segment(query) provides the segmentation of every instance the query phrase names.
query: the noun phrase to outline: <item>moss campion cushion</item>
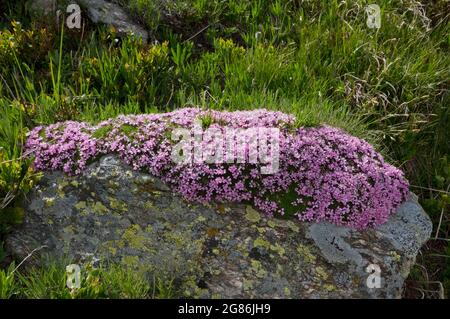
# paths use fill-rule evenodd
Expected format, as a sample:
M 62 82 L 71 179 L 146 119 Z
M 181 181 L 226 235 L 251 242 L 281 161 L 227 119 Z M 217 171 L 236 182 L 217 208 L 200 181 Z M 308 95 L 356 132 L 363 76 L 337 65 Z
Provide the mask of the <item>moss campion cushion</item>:
M 263 110 L 231 112 L 207 111 L 195 108 L 185 108 L 169 113 L 121 116 L 101 122 L 97 125 L 71 121 L 58 123 L 45 127 L 36 127 L 29 134 L 25 149 L 34 157 L 35 168 L 42 170 L 61 170 L 70 174 L 80 174 L 89 162 L 104 154 L 115 153 L 125 162 L 137 170 L 144 170 L 162 179 L 172 190 L 181 194 L 186 200 L 196 202 L 245 202 L 253 205 L 268 216 L 294 216 L 303 221 L 326 221 L 359 229 L 363 229 L 383 223 L 405 199 L 408 192 L 408 183 L 400 170 L 385 162 L 382 156 L 369 144 L 338 129 L 323 125 L 310 128 L 295 128 L 295 118 L 283 113 Z M 177 163 L 173 161 L 172 153 L 175 143 L 171 138 L 171 133 L 178 128 L 193 129 L 198 121 L 217 130 L 259 128 L 279 128 L 279 168 L 274 174 L 261 174 L 260 163 Z

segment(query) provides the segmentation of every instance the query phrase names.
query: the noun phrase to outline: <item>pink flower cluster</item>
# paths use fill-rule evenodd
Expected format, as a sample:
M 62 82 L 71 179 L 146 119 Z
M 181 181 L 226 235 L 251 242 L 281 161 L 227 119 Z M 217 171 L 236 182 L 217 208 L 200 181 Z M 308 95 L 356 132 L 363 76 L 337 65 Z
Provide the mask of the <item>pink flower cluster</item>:
M 365 229 L 385 222 L 405 198 L 408 192 L 408 183 L 400 170 L 387 163 L 367 142 L 347 134 L 339 129 L 326 126 L 311 128 L 294 128 L 294 117 L 283 113 L 264 110 L 229 112 L 209 111 L 193 108 L 185 108 L 168 113 L 122 116 L 102 122 L 94 126 L 78 122 L 63 122 L 44 127 L 37 127 L 30 132 L 25 148 L 34 156 L 34 166 L 41 170 L 61 170 L 70 174 L 79 174 L 89 162 L 104 154 L 116 153 L 125 162 L 137 170 L 144 170 L 160 178 L 187 200 L 198 202 L 242 202 L 251 204 L 269 216 L 279 215 L 296 216 L 303 221 L 326 221 L 359 229 Z M 258 163 L 175 163 L 171 156 L 174 143 L 171 139 L 171 131 L 176 128 L 192 128 L 198 120 L 203 118 L 212 119 L 208 125 L 217 128 L 231 127 L 235 128 L 270 127 L 280 128 L 279 169 L 275 174 L 261 175 Z

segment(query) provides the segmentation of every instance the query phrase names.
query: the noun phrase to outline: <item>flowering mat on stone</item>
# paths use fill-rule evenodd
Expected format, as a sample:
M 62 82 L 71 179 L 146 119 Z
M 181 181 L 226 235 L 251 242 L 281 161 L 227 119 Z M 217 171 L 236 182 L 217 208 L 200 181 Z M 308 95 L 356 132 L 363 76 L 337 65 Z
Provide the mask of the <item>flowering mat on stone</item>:
M 123 161 L 137 170 L 142 170 L 162 179 L 173 191 L 181 194 L 186 200 L 196 202 L 240 202 L 249 203 L 268 216 L 295 217 L 303 221 L 325 221 L 358 229 L 364 229 L 383 223 L 405 199 L 408 192 L 408 183 L 399 169 L 385 162 L 383 158 L 370 144 L 339 129 L 324 125 L 316 127 L 297 127 L 293 116 L 263 109 L 251 111 L 224 112 L 191 108 L 185 108 L 168 113 L 120 116 L 94 125 L 82 122 L 67 121 L 33 129 L 29 134 L 25 147 L 28 154 L 34 158 L 34 165 L 37 169 L 47 171 L 62 170 L 69 174 L 80 174 L 86 165 L 105 154 L 118 154 Z M 244 146 L 242 154 L 239 149 L 239 145 Z

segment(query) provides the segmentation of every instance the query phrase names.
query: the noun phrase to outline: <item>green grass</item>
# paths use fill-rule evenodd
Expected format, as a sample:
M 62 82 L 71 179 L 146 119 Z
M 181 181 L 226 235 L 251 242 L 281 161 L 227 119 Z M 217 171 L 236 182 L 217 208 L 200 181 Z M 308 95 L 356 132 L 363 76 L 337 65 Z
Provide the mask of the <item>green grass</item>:
M 67 284 L 68 278 L 66 267 L 70 262 L 66 260 L 48 260 L 44 258 L 44 264 L 40 267 L 29 267 L 24 270 L 12 264 L 5 270 L 0 269 L 0 299 L 19 299 L 23 298 L 34 299 L 143 299 L 151 298 L 156 299 L 175 298 L 176 291 L 171 281 L 165 281 L 159 278 L 150 277 L 143 272 L 130 270 L 117 264 L 103 265 L 94 267 L 89 263 L 81 266 L 80 279 L 80 288 L 68 288 Z
M 20 215 L 20 195 L 33 186 L 35 176 L 28 170 L 29 164 L 21 158 L 20 142 L 27 130 L 35 126 L 65 120 L 80 120 L 96 122 L 122 114 L 162 112 L 186 106 L 198 105 L 206 109 L 233 110 L 264 108 L 296 114 L 298 126 L 312 126 L 324 123 L 342 128 L 348 132 L 369 141 L 392 162 L 403 169 L 434 223 L 434 237 L 448 239 L 450 227 L 450 124 L 449 111 L 450 53 L 450 25 L 444 0 L 420 3 L 416 1 L 376 1 L 382 12 L 382 24 L 379 30 L 367 28 L 364 8 L 371 1 L 269 1 L 171 0 L 167 1 L 135 0 L 118 0 L 137 20 L 146 25 L 156 43 L 144 44 L 135 39 L 125 38 L 116 43 L 114 29 L 88 27 L 83 33 L 66 29 L 62 35 L 52 24 L 33 23 L 22 1 L 2 7 L 0 39 L 0 105 L 1 109 L 0 156 L 0 195 L 10 199 L 1 216 Z M 423 265 L 431 275 L 420 273 L 423 280 L 444 282 L 449 295 L 450 262 L 448 257 L 434 258 L 423 259 Z M 423 253 L 446 255 L 449 248 L 448 240 L 433 239 Z

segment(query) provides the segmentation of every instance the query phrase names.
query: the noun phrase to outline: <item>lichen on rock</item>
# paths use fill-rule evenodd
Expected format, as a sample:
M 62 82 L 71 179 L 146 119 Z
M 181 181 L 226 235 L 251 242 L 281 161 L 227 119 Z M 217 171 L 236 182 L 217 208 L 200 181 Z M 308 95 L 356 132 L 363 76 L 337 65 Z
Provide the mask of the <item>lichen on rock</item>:
M 27 196 L 25 220 L 22 226 L 9 235 L 6 241 L 7 248 L 17 259 L 22 259 L 34 248 L 47 245 L 41 252 L 55 257 L 70 256 L 76 261 L 87 255 L 92 255 L 104 262 L 113 262 L 148 273 L 149 278 L 156 276 L 172 281 L 182 296 L 205 298 L 396 298 L 400 296 L 403 283 L 419 249 L 431 234 L 431 222 L 412 195 L 385 224 L 365 231 L 359 231 L 325 222 L 311 223 L 266 217 L 243 204 L 191 204 L 173 192 L 158 178 L 149 174 L 132 170 L 116 156 L 107 155 L 92 163 L 80 175 L 68 176 L 60 172 L 46 172 L 37 187 Z M 369 275 L 366 270 L 371 263 L 376 263 L 382 271 L 381 288 L 368 288 L 366 282 Z M 137 192 L 129 192 L 144 182 L 146 187 Z M 119 183 L 121 187 L 111 190 L 110 183 Z M 37 253 L 33 260 L 39 262 Z M 57 195 L 62 189 L 64 196 Z M 51 205 L 46 204 L 51 197 Z

